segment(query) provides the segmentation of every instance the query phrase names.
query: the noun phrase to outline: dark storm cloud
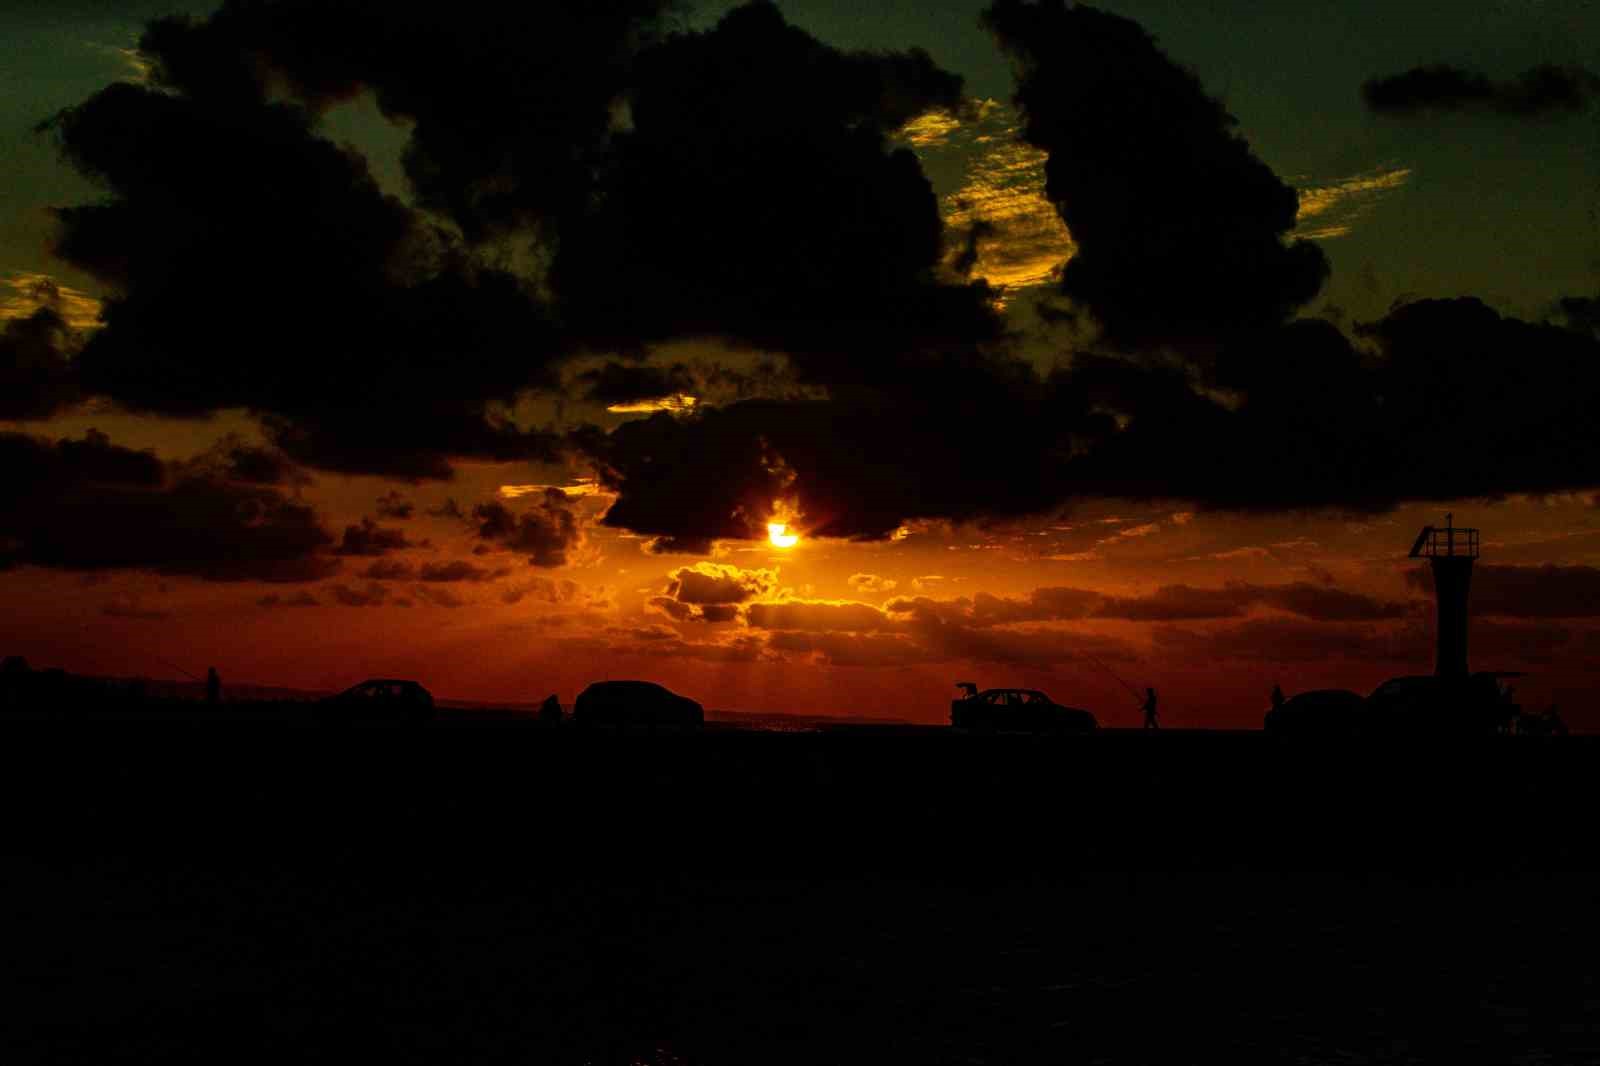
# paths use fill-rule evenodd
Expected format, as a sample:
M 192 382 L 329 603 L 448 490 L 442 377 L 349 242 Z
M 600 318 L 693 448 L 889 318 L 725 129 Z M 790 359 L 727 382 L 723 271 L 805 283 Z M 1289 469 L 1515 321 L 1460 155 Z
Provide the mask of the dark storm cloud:
M 1042 512 L 1067 498 L 1066 461 L 1074 447 L 1074 431 L 1113 425 L 1109 416 L 1094 415 L 1019 359 L 970 353 L 905 355 L 879 361 L 880 381 L 835 384 L 828 401 L 756 399 L 681 417 L 663 414 L 626 423 L 607 435 L 579 436 L 576 444 L 596 460 L 603 486 L 619 494 L 604 523 L 662 537 L 673 547 L 706 553 L 711 538 L 762 537 L 780 500 L 799 512 L 794 524 L 805 534 L 881 540 L 911 517 L 969 518 Z
M 1236 130 L 1237 122 L 1194 75 L 1165 56 L 1147 31 L 1129 19 L 1059 0 L 998 0 L 983 17 L 1017 65 L 1019 82 L 1015 100 L 1024 118 L 1023 139 L 1048 153 L 1045 187 L 1078 247 L 1062 273 L 1061 291 L 1094 314 L 1114 341 L 1131 344 L 1167 340 L 1207 340 L 1282 321 L 1316 294 L 1328 275 L 1328 262 L 1315 243 L 1285 240 L 1296 223 L 1297 194 L 1256 157 Z
M 363 517 L 360 523 L 346 527 L 335 554 L 346 556 L 381 556 L 393 551 L 403 550 L 414 546 L 407 537 L 404 530 L 392 527 L 382 527 L 369 517 Z
M 1518 618 L 1600 618 L 1600 569 L 1582 565 L 1508 566 L 1478 563 L 1474 568 L 1470 595 L 1471 609 L 1478 615 Z M 1405 576 L 1408 586 L 1432 595 L 1433 584 L 1431 568 L 1418 568 L 1407 571 Z
M 75 373 L 66 350 L 69 329 L 58 311 L 43 306 L 29 316 L 5 321 L 0 333 L 0 419 L 11 420 L 44 419 L 75 403 L 80 397 Z
M 736 9 L 707 33 L 661 34 L 659 2 L 559 3 L 503 10 L 503 5 L 233 0 L 208 19 L 153 22 L 140 42 L 151 84 L 110 86 L 48 122 L 67 160 L 111 194 L 100 203 L 61 209 L 60 255 L 117 291 L 78 364 L 86 388 L 140 411 L 185 414 L 238 406 L 259 414 L 274 445 L 309 467 L 417 480 L 450 476 L 450 458 L 554 459 L 559 440 L 485 415 L 524 388 L 558 388 L 556 360 L 606 343 L 632 351 L 648 340 L 710 332 L 804 354 L 819 380 L 857 355 L 929 338 L 992 336 L 998 327 L 980 288 L 935 281 L 943 235 L 935 197 L 913 154 L 889 147 L 887 134 L 920 110 L 960 105 L 960 82 L 921 53 L 844 53 L 816 42 L 763 2 Z M 419 211 L 380 191 L 362 158 L 318 135 L 322 110 L 369 90 L 385 114 L 411 124 L 403 162 Z M 500 237 L 534 246 L 549 275 L 515 277 L 487 265 L 474 246 Z M 597 396 L 638 391 L 614 376 L 592 382 Z
M 17 434 L 0 434 L 0 539 L 6 562 L 73 570 L 141 569 L 213 580 L 309 581 L 325 577 L 339 566 L 324 553 L 331 540 L 311 508 L 290 501 L 273 488 L 217 479 L 176 463 L 169 469 L 151 454 L 118 447 L 92 430 L 83 440 L 53 443 Z
M 1368 107 L 1377 114 L 1400 117 L 1413 117 L 1429 113 L 1482 110 L 1520 118 L 1538 118 L 1584 111 L 1600 91 L 1600 77 L 1580 67 L 1547 65 L 1536 66 L 1507 81 L 1495 81 L 1481 73 L 1443 64 L 1416 67 L 1399 74 L 1371 79 L 1362 85 L 1362 96 Z
M 1122 431 L 1103 435 L 1072 467 L 1086 491 L 1116 496 L 1190 499 L 1210 507 L 1262 511 L 1315 507 L 1383 511 L 1404 500 L 1434 500 L 1589 487 L 1600 465 L 1600 425 L 1589 415 L 1600 392 L 1600 345 L 1582 333 L 1502 316 L 1476 299 L 1421 301 L 1399 307 L 1382 320 L 1357 327 L 1369 347 L 1364 353 L 1327 322 L 1300 321 L 1235 344 L 1221 352 L 1208 381 L 1234 395 L 1227 405 L 1195 388 L 1197 368 L 1144 366 L 1087 357 L 1075 363 L 1069 380 L 1084 401 L 1118 413 L 1127 423 Z
M 597 368 L 579 374 L 575 380 L 584 388 L 583 398 L 602 405 L 625 404 L 683 393 L 692 394 L 696 389 L 696 377 L 685 364 L 677 363 L 666 366 L 643 364 L 630 364 L 610 361 Z
M 443 7 L 429 0 L 233 0 L 203 24 L 174 19 L 156 24 L 142 43 L 158 81 L 189 94 L 255 102 L 273 82 L 317 110 L 370 90 L 384 115 L 412 124 L 403 162 L 407 177 L 421 205 L 453 220 L 473 240 L 561 216 L 586 201 L 593 174 L 618 123 L 616 104 L 629 82 L 633 55 L 658 37 L 663 0 L 566 0 L 520 6 L 469 0 Z
M 584 543 L 585 534 L 569 499 L 558 489 L 550 489 L 518 516 L 497 500 L 475 506 L 473 513 L 479 539 L 502 549 L 527 554 L 529 565 L 551 568 L 568 564 L 570 554 Z
M 244 440 L 236 434 L 228 434 L 187 464 L 191 469 L 221 479 L 261 485 L 303 485 L 311 480 L 288 456 L 274 448 L 257 445 Z
M 83 387 L 138 411 L 185 415 L 238 406 L 265 416 L 274 442 L 298 461 L 328 469 L 415 478 L 447 476 L 449 455 L 512 459 L 550 455 L 550 438 L 485 419 L 485 404 L 552 378 L 545 366 L 551 352 L 548 317 L 511 275 L 469 263 L 439 228 L 378 188 L 361 157 L 318 136 L 313 115 L 289 102 L 271 103 L 241 80 L 252 65 L 244 43 L 220 47 L 203 24 L 162 23 L 148 33 L 140 48 L 163 72 L 155 85 L 114 84 L 49 121 L 66 159 L 110 194 L 104 202 L 60 209 L 59 256 L 105 281 L 115 292 L 76 363 Z
M 935 278 L 943 252 L 942 224 L 934 192 L 909 148 L 890 148 L 889 137 L 908 117 L 935 108 L 961 107 L 961 79 L 937 68 L 925 53 L 846 53 L 827 46 L 786 22 L 775 6 L 759 0 L 731 11 L 710 31 L 674 35 L 640 53 L 632 71 L 627 127 L 618 133 L 592 209 L 574 218 L 561 243 L 551 276 L 573 328 L 624 346 L 666 337 L 705 334 L 726 336 L 797 356 L 804 375 L 819 380 L 922 341 L 995 335 L 998 327 L 981 287 L 942 283 Z
M 397 491 L 391 491 L 379 497 L 376 503 L 376 509 L 379 516 L 401 520 L 407 520 L 413 516 L 415 509 L 414 504 L 403 496 Z

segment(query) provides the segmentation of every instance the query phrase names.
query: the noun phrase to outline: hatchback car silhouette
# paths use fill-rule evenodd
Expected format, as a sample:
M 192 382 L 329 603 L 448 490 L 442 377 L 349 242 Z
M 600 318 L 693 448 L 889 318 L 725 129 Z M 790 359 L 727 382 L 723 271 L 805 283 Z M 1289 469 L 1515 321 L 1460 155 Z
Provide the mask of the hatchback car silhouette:
M 320 702 L 319 709 L 324 720 L 401 722 L 430 720 L 434 714 L 434 700 L 428 690 L 415 681 L 394 679 L 369 679 Z
M 643 681 L 606 681 L 592 684 L 579 694 L 573 706 L 572 721 L 575 726 L 592 726 L 618 728 L 699 728 L 704 722 L 703 708 L 698 702 L 672 692 L 657 683 Z
M 951 703 L 951 723 L 953 727 L 979 731 L 1034 732 L 1089 732 L 1098 728 L 1098 722 L 1090 711 L 1057 704 L 1042 692 L 1035 690 L 1011 689 L 993 689 L 979 692 L 973 682 L 958 683 L 967 695 Z
M 1324 736 L 1355 735 L 1364 731 L 1367 724 L 1367 705 L 1362 696 L 1352 690 L 1326 689 L 1298 693 L 1264 714 L 1264 731 L 1287 735 L 1314 734 Z

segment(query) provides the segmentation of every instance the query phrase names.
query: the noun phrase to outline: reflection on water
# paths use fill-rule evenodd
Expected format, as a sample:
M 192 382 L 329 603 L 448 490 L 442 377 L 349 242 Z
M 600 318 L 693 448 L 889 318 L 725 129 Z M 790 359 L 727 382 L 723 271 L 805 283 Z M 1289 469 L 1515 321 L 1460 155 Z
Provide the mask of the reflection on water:
M 663 1066 L 735 1063 L 1343 1063 L 1600 1062 L 1600 993 L 1594 972 L 1596 879 L 1205 874 L 943 879 L 585 879 L 530 863 L 519 875 L 488 880 L 419 868 L 400 878 L 364 870 L 212 872 L 10 866 L 8 882 L 24 886 L 5 920 L 7 1002 L 25 1004 L 32 1046 L 53 1049 L 46 1061 L 88 1061 L 107 1048 L 123 1049 L 117 1061 L 161 1061 L 158 1051 L 226 1062 L 238 1033 L 282 1061 L 322 1061 L 313 1051 L 358 1039 L 376 1060 L 407 1063 L 504 1062 Z

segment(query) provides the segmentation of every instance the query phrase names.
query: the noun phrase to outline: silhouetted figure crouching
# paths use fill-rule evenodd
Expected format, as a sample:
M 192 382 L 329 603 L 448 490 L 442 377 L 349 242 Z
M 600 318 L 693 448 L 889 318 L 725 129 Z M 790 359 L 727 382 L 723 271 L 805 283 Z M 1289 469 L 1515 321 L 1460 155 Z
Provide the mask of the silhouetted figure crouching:
M 1144 714 L 1144 729 L 1149 730 L 1159 729 L 1158 704 L 1156 690 L 1152 687 L 1147 687 L 1147 695 L 1142 707 Z

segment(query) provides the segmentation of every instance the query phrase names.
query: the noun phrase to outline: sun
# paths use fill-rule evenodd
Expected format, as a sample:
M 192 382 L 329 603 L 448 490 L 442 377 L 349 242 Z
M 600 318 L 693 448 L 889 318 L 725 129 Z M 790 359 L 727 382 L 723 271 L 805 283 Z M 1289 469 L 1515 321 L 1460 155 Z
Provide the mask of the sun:
M 798 534 L 789 532 L 787 523 L 772 522 L 767 525 L 770 543 L 775 547 L 787 549 L 795 546 L 800 539 Z

